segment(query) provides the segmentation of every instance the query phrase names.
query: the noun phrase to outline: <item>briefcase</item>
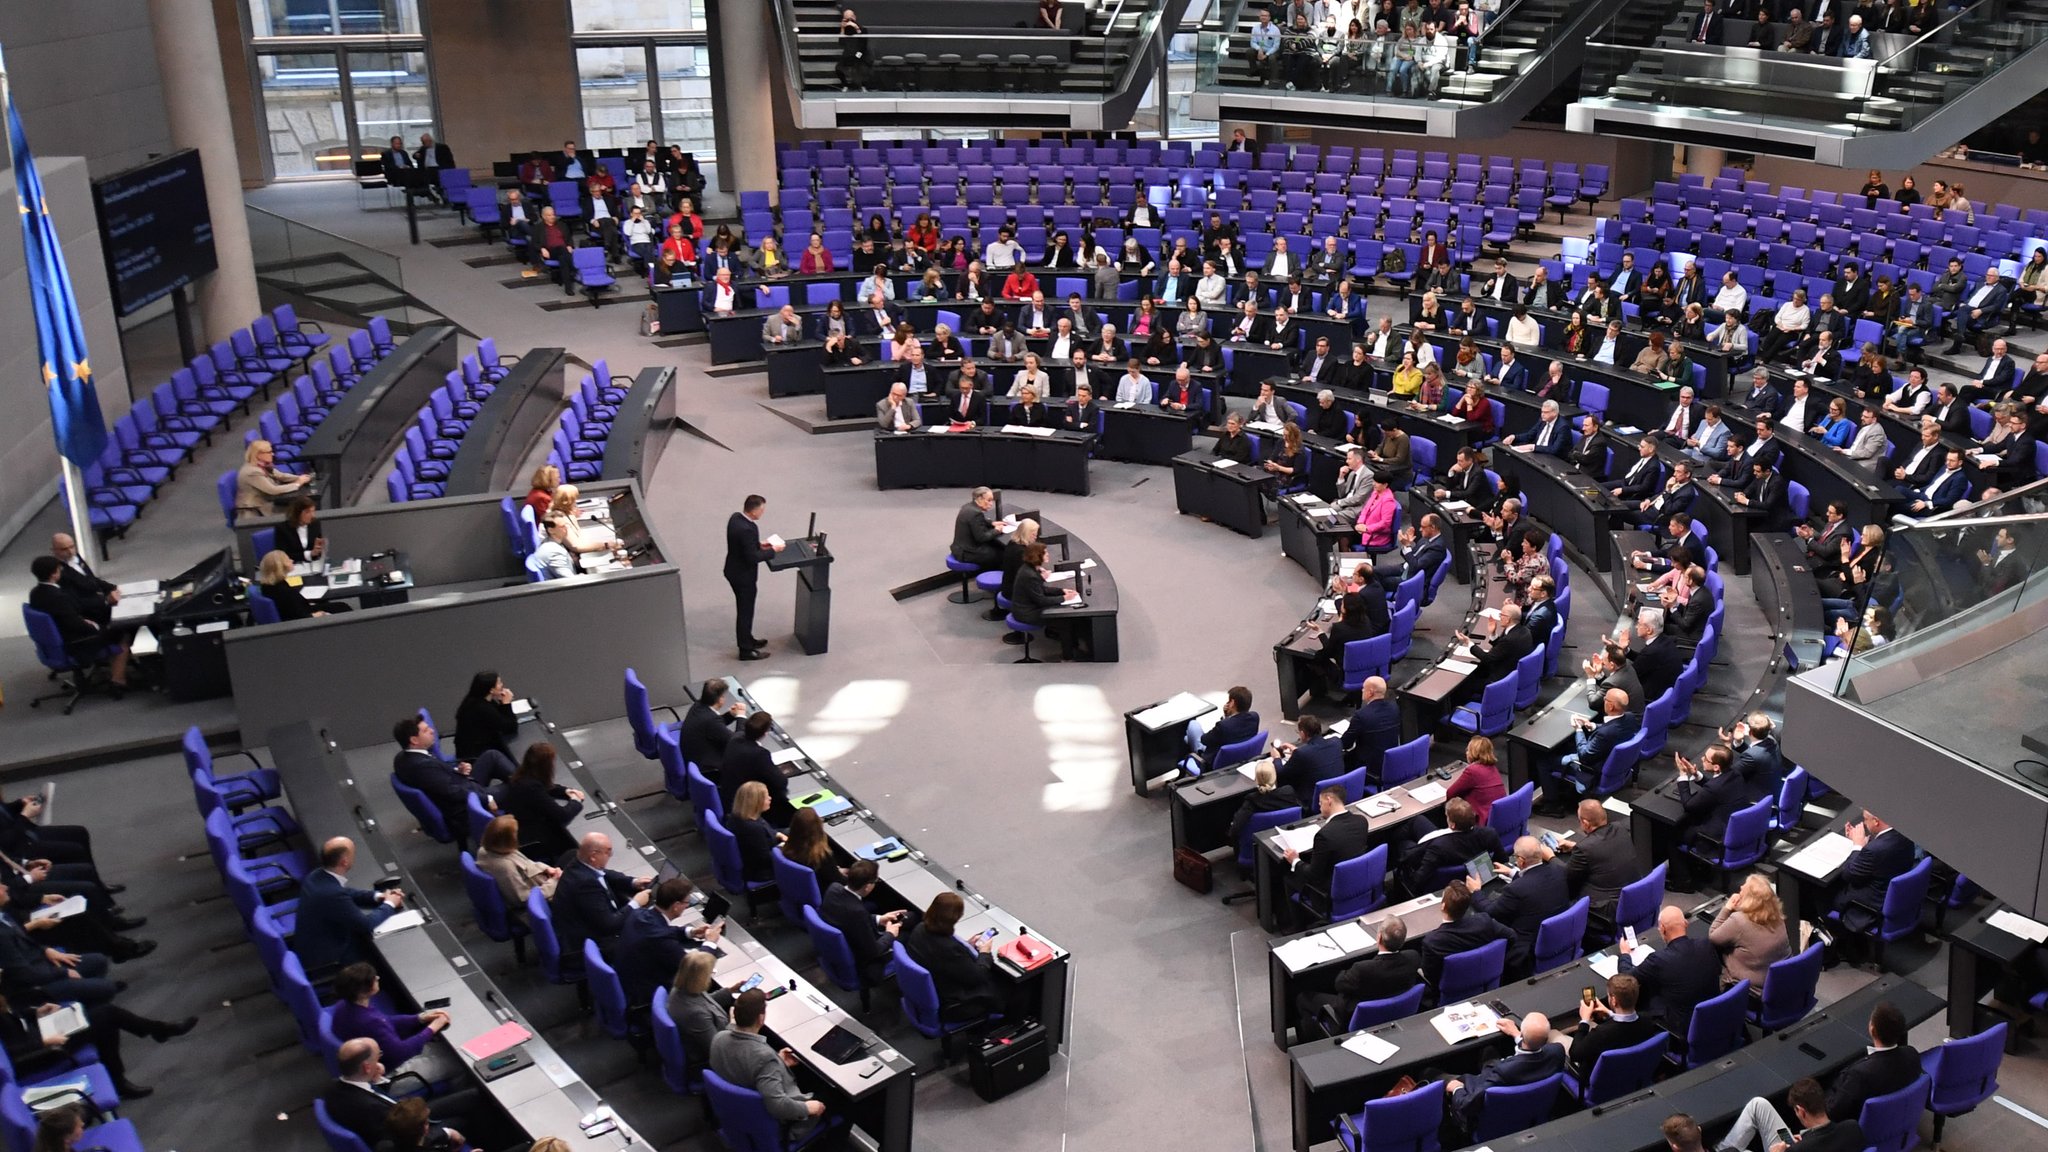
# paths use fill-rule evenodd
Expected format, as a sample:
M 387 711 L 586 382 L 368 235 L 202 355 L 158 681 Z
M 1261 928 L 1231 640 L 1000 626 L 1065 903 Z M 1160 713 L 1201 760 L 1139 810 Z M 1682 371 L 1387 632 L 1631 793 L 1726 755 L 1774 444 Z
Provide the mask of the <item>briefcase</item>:
M 1176 881 L 1200 894 L 1208 894 L 1213 889 L 1212 865 L 1206 857 L 1186 847 L 1174 849 L 1173 874 Z
M 993 1102 L 1041 1078 L 1049 1071 L 1051 1046 L 1046 1029 L 1036 1019 L 1025 1018 L 998 1025 L 983 1036 L 968 1057 L 971 1087 L 985 1101 Z

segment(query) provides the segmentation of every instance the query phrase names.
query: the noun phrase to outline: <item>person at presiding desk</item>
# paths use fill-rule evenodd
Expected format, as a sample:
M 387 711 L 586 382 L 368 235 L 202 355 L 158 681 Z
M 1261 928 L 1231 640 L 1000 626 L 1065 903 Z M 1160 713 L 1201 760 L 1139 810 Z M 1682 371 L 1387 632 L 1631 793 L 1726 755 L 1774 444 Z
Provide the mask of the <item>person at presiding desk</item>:
M 237 522 L 273 517 L 277 515 L 274 502 L 277 498 L 296 494 L 313 480 L 312 474 L 292 475 L 275 471 L 275 448 L 268 440 L 258 439 L 246 445 L 243 463 L 237 471 L 235 505 Z
M 1009 598 L 1013 591 L 1017 573 L 1023 566 L 1025 549 L 1038 540 L 1041 525 L 1034 519 L 1027 518 L 1018 522 L 1016 531 L 1012 533 L 1004 544 L 1001 565 L 1003 580 L 1001 590 L 1005 599 Z M 1000 608 L 990 610 L 996 613 L 1002 612 Z M 1020 636 L 1018 643 L 1023 643 Z
M 543 575 L 547 579 L 562 579 L 576 576 L 579 570 L 575 555 L 570 546 L 571 524 L 568 517 L 558 513 L 550 513 L 544 518 L 543 527 L 546 537 L 534 550 Z
M 1724 988 L 1745 981 L 1754 993 L 1761 993 L 1770 966 L 1791 953 L 1785 926 L 1784 907 L 1767 879 L 1753 872 L 1724 904 L 1712 922 L 1708 938 L 1718 948 L 1724 950 L 1722 981 Z
M 1371 846 L 1371 826 L 1367 818 L 1349 809 L 1346 788 L 1333 783 L 1317 793 L 1317 811 L 1320 824 L 1308 853 L 1302 854 L 1291 848 L 1284 849 L 1283 856 L 1290 869 L 1286 880 L 1289 891 L 1298 895 L 1312 893 L 1327 904 L 1336 865 L 1368 852 Z
M 1024 547 L 1011 592 L 1011 612 L 1021 622 L 1044 625 L 1046 610 L 1080 602 L 1079 594 L 1071 585 L 1056 590 L 1048 582 L 1047 550 L 1043 542 L 1034 542 Z
M 685 714 L 678 729 L 679 747 L 686 761 L 697 765 L 710 779 L 717 780 L 722 770 L 726 751 L 734 735 L 735 726 L 746 716 L 746 705 L 737 701 L 728 701 L 729 685 L 723 678 L 713 677 L 704 682 L 696 699 Z
M 325 603 L 324 609 L 316 609 L 293 582 L 291 559 L 282 550 L 271 550 L 260 561 L 256 583 L 262 588 L 262 593 L 275 607 L 281 621 L 289 622 L 327 616 L 331 613 L 351 611 L 349 604 Z
M 995 525 L 988 517 L 995 504 L 994 491 L 986 486 L 978 486 L 971 491 L 970 501 L 957 510 L 950 552 L 955 560 L 976 565 L 982 569 L 995 568 L 1002 560 L 1001 543 Z
M 292 946 L 309 971 L 353 963 L 364 959 L 364 947 L 371 931 L 403 906 L 404 894 L 396 888 L 381 892 L 348 887 L 347 879 L 355 861 L 355 845 L 347 837 L 335 837 L 323 843 L 319 870 L 309 873 L 301 883 Z
M 1656 928 L 1661 941 L 1653 952 L 1639 944 L 1631 948 L 1625 937 L 1617 944 L 1620 972 L 1633 974 L 1641 986 L 1644 1011 L 1677 1037 L 1686 1035 L 1695 1006 L 1721 992 L 1721 959 L 1715 946 L 1706 939 L 1688 936 L 1685 914 L 1673 904 L 1661 907 Z M 1638 960 L 1638 954 L 1647 951 L 1651 954 Z
M 468 824 L 467 802 L 470 795 L 478 795 L 488 809 L 496 811 L 497 784 L 515 777 L 515 768 L 508 754 L 488 746 L 474 756 L 453 762 L 442 760 L 435 750 L 439 735 L 428 722 L 414 713 L 395 721 L 392 732 L 399 749 L 393 759 L 393 775 L 403 784 L 424 794 L 440 813 L 448 828 L 457 832 L 459 841 L 466 844 Z
M 479 869 L 494 879 L 509 911 L 516 916 L 523 916 L 528 893 L 535 888 L 541 889 L 545 898 L 551 898 L 561 873 L 561 868 L 536 863 L 521 851 L 518 820 L 510 815 L 499 815 L 485 826 L 475 861 Z
M 1574 717 L 1574 726 L 1577 731 L 1572 752 L 1558 758 L 1546 757 L 1538 759 L 1535 772 L 1543 799 L 1537 811 L 1546 816 L 1561 816 L 1571 812 L 1571 797 L 1576 794 L 1569 781 L 1574 781 L 1590 786 L 1598 777 L 1610 752 L 1640 730 L 1640 718 L 1629 711 L 1630 695 L 1617 688 L 1609 688 L 1602 698 L 1602 717 L 1597 721 L 1581 717 Z
M 555 773 L 557 755 L 552 744 L 542 741 L 529 746 L 511 777 L 499 793 L 496 808 L 517 819 L 529 844 L 542 859 L 555 860 L 567 855 L 577 844 L 572 828 L 586 798 L 582 792 L 556 784 Z
M 324 553 L 324 534 L 317 518 L 317 507 L 311 499 L 302 495 L 293 497 L 287 504 L 283 515 L 284 523 L 275 533 L 276 547 L 294 563 L 306 563 L 320 559 Z M 553 486 L 560 483 L 558 472 L 547 490 L 547 497 L 551 500 Z M 535 512 L 545 512 L 544 505 Z M 536 482 L 543 478 L 536 474 Z

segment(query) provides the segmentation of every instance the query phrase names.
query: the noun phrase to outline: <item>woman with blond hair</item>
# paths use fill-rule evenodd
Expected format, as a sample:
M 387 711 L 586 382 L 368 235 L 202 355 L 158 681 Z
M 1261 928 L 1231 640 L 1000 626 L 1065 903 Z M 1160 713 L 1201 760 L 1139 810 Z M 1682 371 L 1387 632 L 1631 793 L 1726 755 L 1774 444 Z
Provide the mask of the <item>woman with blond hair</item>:
M 478 869 L 493 878 L 509 909 L 523 913 L 529 892 L 538 887 L 551 900 L 561 869 L 537 863 L 521 851 L 519 823 L 515 816 L 499 815 L 489 821 L 483 832 L 479 851 L 474 860 Z
M 734 797 L 729 823 L 739 846 L 744 879 L 749 882 L 771 881 L 775 879 L 772 851 L 788 838 L 770 826 L 763 817 L 772 804 L 766 786 L 758 780 L 750 780 L 741 784 Z
M 248 443 L 245 449 L 243 465 L 238 469 L 234 502 L 237 521 L 271 518 L 278 514 L 274 501 L 278 498 L 296 494 L 313 480 L 311 475 L 294 475 L 275 471 L 275 448 L 269 440 L 258 439 Z
M 1728 987 L 1745 980 L 1756 994 L 1761 992 L 1770 965 L 1790 955 L 1783 905 L 1767 879 L 1753 872 L 1727 901 L 1710 925 L 1709 939 L 1723 954 L 1722 987 Z
M 1291 786 L 1279 784 L 1273 761 L 1269 756 L 1259 761 L 1254 771 L 1254 791 L 1246 796 L 1233 817 L 1227 833 L 1227 844 L 1234 848 L 1240 843 L 1243 833 L 1254 815 L 1283 810 L 1299 813 L 1302 803 Z
M 349 610 L 348 606 L 339 604 L 326 605 L 326 610 L 318 610 L 291 581 L 292 561 L 282 550 L 272 550 L 260 560 L 257 583 L 262 589 L 261 594 L 276 606 L 281 621 L 289 622 L 326 616 L 331 612 L 344 612 Z
M 687 1062 L 692 1068 L 702 1069 L 708 1065 L 710 1047 L 714 1037 L 726 1028 L 732 997 L 730 990 L 717 987 L 714 982 L 715 955 L 709 951 L 692 950 L 683 957 L 671 986 L 667 1009 L 681 1036 Z
M 561 516 L 566 524 L 566 537 L 562 542 L 573 554 L 583 554 L 616 550 L 619 545 L 617 538 L 608 533 L 586 532 L 578 521 L 577 505 L 580 497 L 580 490 L 574 483 L 562 483 L 556 488 L 550 511 Z

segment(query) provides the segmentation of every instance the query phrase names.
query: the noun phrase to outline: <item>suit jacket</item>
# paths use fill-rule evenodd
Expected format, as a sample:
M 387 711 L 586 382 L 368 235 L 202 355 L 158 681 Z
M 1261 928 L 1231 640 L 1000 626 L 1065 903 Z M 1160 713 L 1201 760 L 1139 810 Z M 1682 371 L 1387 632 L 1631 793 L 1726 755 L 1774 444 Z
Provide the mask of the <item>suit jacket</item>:
M 1621 492 L 1620 499 L 1637 502 L 1651 498 L 1661 487 L 1663 479 L 1662 467 L 1656 456 L 1646 458 L 1639 457 L 1621 476 L 1617 485 Z
M 992 523 L 982 509 L 971 501 L 957 511 L 951 550 L 956 559 L 971 561 L 994 553 L 1000 548 L 1000 541 Z
M 1366 767 L 1369 778 L 1377 779 L 1387 750 L 1401 743 L 1401 721 L 1398 708 L 1392 700 L 1384 698 L 1362 705 L 1353 715 L 1342 737 L 1342 747 L 1347 768 Z
M 59 571 L 58 585 L 77 600 L 82 610 L 100 620 L 102 624 L 106 623 L 107 596 L 116 589 L 116 584 L 100 579 L 80 557 L 74 564 L 66 564 Z M 285 530 L 279 529 L 280 543 Z
M 431 167 L 443 168 L 452 168 L 455 164 L 451 146 L 438 142 L 433 145 L 434 161 Z M 427 149 L 423 147 L 413 150 L 413 157 L 416 164 L 424 169 L 431 166 L 427 162 Z
M 1841 1072 L 1828 1095 L 1827 1111 L 1832 1124 L 1857 1121 L 1864 1105 L 1869 1099 L 1904 1089 L 1923 1073 L 1919 1053 L 1911 1045 L 1901 1044 L 1892 1048 L 1870 1053 Z
M 105 633 L 98 629 L 82 608 L 78 599 L 57 583 L 40 583 L 31 588 L 28 606 L 51 616 L 61 636 L 69 647 L 80 649 L 103 647 L 106 642 Z
M 1690 42 L 1718 45 L 1725 43 L 1725 25 L 1719 10 L 1701 12 L 1695 16 L 1688 38 Z
M 708 1065 L 710 1049 L 715 1037 L 728 1028 L 731 996 L 725 990 L 715 988 L 703 994 L 691 995 L 669 992 L 668 1008 L 682 1038 L 686 1059 L 692 1068 L 702 1068 Z
M 1226 745 L 1241 742 L 1250 738 L 1260 730 L 1259 714 L 1255 711 L 1247 711 L 1222 717 L 1204 733 L 1198 753 L 1199 760 L 1205 765 L 1212 763 L 1217 752 Z
M 863 304 L 855 314 L 859 326 L 867 335 L 887 338 L 903 320 L 902 310 L 892 303 L 885 302 L 884 313 L 887 317 L 886 326 L 878 320 L 871 304 Z
M 1936 510 L 1945 511 L 1969 495 L 1970 489 L 1966 473 L 1959 470 L 1943 474 L 1938 470 L 1922 490 L 1923 498 Z
M 1489 826 L 1482 824 L 1463 831 L 1451 831 L 1411 847 L 1400 862 L 1399 875 L 1407 891 L 1418 895 L 1440 887 L 1434 877 L 1438 870 L 1462 864 L 1481 854 L 1496 858 L 1502 854 L 1502 843 L 1498 832 Z
M 685 714 L 678 733 L 680 750 L 686 761 L 697 765 L 714 782 L 720 778 L 726 749 L 732 741 L 736 721 L 730 715 L 719 713 L 701 702 L 693 704 Z
M 1020 564 L 1013 581 L 1010 597 L 1013 612 L 1020 621 L 1034 624 L 1043 622 L 1045 612 L 1060 605 L 1064 598 L 1064 590 L 1048 584 L 1038 568 Z
M 893 938 L 877 924 L 875 916 L 844 884 L 834 883 L 824 889 L 819 907 L 820 918 L 841 932 L 864 979 L 879 977 L 891 960 Z
M 38 1003 L 46 998 L 35 990 L 67 980 L 66 970 L 51 962 L 44 953 L 45 945 L 32 939 L 22 925 L 12 917 L 0 914 L 5 923 L 0 923 L 0 981 L 4 981 L 7 994 L 23 1004 Z
M 1854 1116 L 1843 1120 L 1833 1121 L 1819 1128 L 1809 1128 L 1802 1134 L 1798 1144 L 1799 1152 L 1861 1152 L 1871 1144 Z
M 631 901 L 636 891 L 633 879 L 623 873 L 607 869 L 601 873 L 579 860 L 566 861 L 551 902 L 551 912 L 562 955 L 581 958 L 584 940 L 594 939 L 604 946 L 620 935 L 628 917 L 635 909 Z
M 1334 991 L 1345 1000 L 1346 1009 L 1340 1016 L 1340 1024 L 1348 1021 L 1350 1010 L 1360 1002 L 1387 999 L 1407 992 L 1422 980 L 1422 954 L 1411 947 L 1390 953 L 1381 952 L 1355 962 L 1337 976 Z
M 1305 808 L 1314 809 L 1316 784 L 1343 775 L 1346 770 L 1343 746 L 1339 737 L 1325 734 L 1314 740 L 1300 744 L 1279 768 L 1277 775 L 1280 783 L 1291 787 Z M 1362 796 L 1347 796 L 1347 803 L 1357 801 Z
M 1540 648 L 1547 644 L 1548 639 L 1554 629 L 1560 622 L 1554 600 L 1547 599 L 1530 604 L 1524 614 L 1523 625 L 1528 628 L 1535 648 Z
M 1545 436 L 1545 424 L 1540 418 L 1516 438 L 1518 443 L 1528 443 L 1534 445 L 1535 451 L 1562 458 L 1572 446 L 1572 436 L 1567 420 L 1562 415 L 1550 423 L 1549 434 Z
M 788 799 L 786 778 L 780 766 L 773 762 L 772 753 L 757 741 L 743 737 L 734 740 L 727 746 L 725 764 L 717 780 L 724 808 L 730 812 L 738 790 L 747 781 L 760 781 L 770 796 L 770 807 L 764 815 L 768 822 L 779 827 L 787 825 L 794 811 Z
M 1532 1052 L 1518 1045 L 1514 1053 L 1487 1066 L 1476 1076 L 1466 1080 L 1450 1098 L 1448 1107 L 1469 1127 L 1476 1121 L 1480 1113 L 1486 1091 L 1491 1087 L 1512 1087 L 1534 1083 L 1562 1071 L 1566 1064 L 1566 1050 L 1561 1043 L 1553 1041 Z
M 1766 531 L 1778 532 L 1789 531 L 1794 517 L 1790 506 L 1786 479 L 1776 472 L 1766 472 L 1760 480 L 1753 483 L 1746 494 L 1749 506 L 1760 509 L 1763 514 L 1763 526 Z
M 1693 832 L 1718 840 L 1725 835 L 1727 823 L 1735 812 L 1753 802 L 1746 797 L 1742 779 L 1731 770 L 1725 770 L 1699 781 L 1679 781 L 1677 795 L 1684 808 L 1683 826 Z
M 885 397 L 875 404 L 877 430 L 886 432 L 895 430 L 896 422 L 891 398 Z M 923 422 L 919 405 L 915 396 L 906 396 L 903 405 L 904 423 L 908 429 L 914 430 L 922 426 Z
M 1410 944 L 1422 954 L 1424 979 L 1433 987 L 1440 983 L 1444 959 L 1449 956 L 1483 946 L 1495 940 L 1512 941 L 1513 932 L 1482 912 L 1471 910 L 1457 920 L 1442 923 Z
M 1775 796 L 1782 778 L 1782 762 L 1777 739 L 1774 735 L 1764 739 L 1750 739 L 1738 752 L 1728 771 L 1740 778 L 1745 803 L 1753 803 L 1768 796 Z
M 973 388 L 963 396 L 957 389 L 957 382 L 963 378 L 956 370 L 949 381 L 946 396 L 946 415 L 949 421 L 979 423 L 987 423 L 987 404 L 988 392 L 982 388 Z
M 727 528 L 727 550 L 723 571 L 728 582 L 740 585 L 754 585 L 758 579 L 758 564 L 771 558 L 775 552 L 762 543 L 757 522 L 740 512 L 733 512 L 729 518 Z
M 365 1085 L 334 1079 L 322 1094 L 322 1100 L 335 1123 L 357 1135 L 370 1147 L 375 1148 L 386 1139 L 385 1121 L 396 1099 L 383 1093 L 381 1087 Z M 442 1131 L 442 1125 L 433 1125 L 435 1131 Z
M 366 958 L 365 942 L 370 931 L 392 915 L 394 910 L 371 890 L 346 887 L 341 879 L 322 868 L 309 873 L 302 882 L 292 944 L 308 971 L 356 962 Z
M 402 783 L 427 795 L 441 813 L 450 830 L 468 828 L 467 801 L 469 795 L 483 793 L 484 789 L 480 783 L 460 773 L 456 766 L 440 759 L 428 750 L 400 749 L 394 757 L 393 772 Z
M 971 1007 L 1001 1001 L 989 974 L 993 964 L 991 955 L 976 951 L 951 934 L 941 936 L 921 927 L 901 932 L 898 939 L 914 960 L 930 972 L 938 993 L 942 1016 L 955 1016 Z
M 1367 818 L 1347 809 L 1330 818 L 1317 832 L 1311 850 L 1297 862 L 1304 875 L 1304 886 L 1326 894 L 1330 892 L 1335 866 L 1363 854 L 1372 847 L 1370 823 Z
M 1721 959 L 1717 948 L 1704 936 L 1683 936 L 1673 941 L 1652 941 L 1655 952 L 1638 964 L 1629 956 L 1619 957 L 1619 971 L 1634 973 L 1641 985 L 1644 1014 L 1654 1016 L 1665 1028 L 1681 1038 L 1685 1035 L 1695 1006 L 1720 992 Z
M 1916 862 L 1914 845 L 1905 835 L 1888 827 L 1883 833 L 1868 840 L 1863 848 L 1851 855 L 1843 870 L 1843 889 L 1840 900 L 1845 922 L 1854 925 L 1848 913 L 1864 911 L 1850 908 L 1851 902 L 1881 910 L 1889 883 L 1912 868 Z M 1856 918 L 1867 924 L 1875 919 L 1866 912 Z
M 1515 938 L 1510 947 L 1509 970 L 1520 970 L 1530 962 L 1542 921 L 1563 911 L 1572 902 L 1564 867 L 1545 863 L 1527 869 L 1496 891 L 1490 886 L 1479 893 L 1475 905 L 1514 932 Z
M 1623 887 L 1642 878 L 1628 833 L 1620 824 L 1608 823 L 1590 834 L 1576 837 L 1574 851 L 1564 855 L 1566 877 L 1573 894 L 1587 896 L 1595 908 L 1611 908 L 1616 902 Z
M 1581 771 L 1598 774 L 1613 749 L 1632 737 L 1640 730 L 1640 718 L 1634 712 L 1626 712 L 1596 724 L 1591 730 L 1578 733 L 1575 738 L 1574 749 Z
M 1713 607 L 1711 592 L 1703 586 L 1695 591 L 1687 600 L 1666 614 L 1666 631 L 1681 640 L 1696 644 L 1702 639 L 1705 626 Z
M 1649 1040 L 1662 1030 L 1658 1022 L 1638 1013 L 1633 1019 L 1623 1021 L 1606 1018 L 1595 1018 L 1600 1021 L 1587 1030 L 1580 1033 L 1570 1049 L 1568 1066 L 1582 1083 L 1589 1078 L 1600 1055 L 1606 1052 L 1629 1048 Z
M 615 965 L 629 1004 L 635 1007 L 648 1004 L 673 980 L 684 957 L 695 945 L 686 928 L 672 927 L 660 910 L 651 906 L 632 910 L 626 915 L 614 954 Z
M 1628 658 L 1634 668 L 1643 691 L 1643 704 L 1653 701 L 1674 685 L 1684 669 L 1687 659 L 1675 637 L 1667 632 L 1660 634 L 1648 645 L 1630 650 Z
M 1516 625 L 1493 640 L 1474 656 L 1478 666 L 1473 682 L 1481 684 L 1490 683 L 1516 670 L 1516 663 L 1534 649 L 1534 637 L 1524 622 Z

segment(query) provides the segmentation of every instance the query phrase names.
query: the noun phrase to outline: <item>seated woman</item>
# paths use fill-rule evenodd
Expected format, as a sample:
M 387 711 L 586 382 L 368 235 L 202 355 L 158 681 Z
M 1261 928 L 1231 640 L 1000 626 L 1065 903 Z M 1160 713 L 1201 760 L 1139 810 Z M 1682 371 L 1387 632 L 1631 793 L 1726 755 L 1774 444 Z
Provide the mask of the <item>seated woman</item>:
M 908 360 L 910 347 L 921 345 L 915 330 L 909 323 L 899 323 L 891 337 L 888 344 L 889 359 L 896 362 Z
M 1175 322 L 1175 335 L 1182 344 L 1193 344 L 1198 334 L 1208 330 L 1208 320 L 1202 309 L 1200 300 L 1190 296 L 1187 300 L 1184 310 Z
M 1244 419 L 1242 412 L 1232 411 L 1226 415 L 1224 425 L 1212 449 L 1212 455 L 1231 459 L 1241 464 L 1250 464 L 1253 452 L 1250 437 L 1243 431 Z
M 1468 334 L 1462 340 L 1452 360 L 1451 376 L 1459 381 L 1476 380 L 1485 374 L 1486 364 L 1482 353 L 1473 337 Z
M 1375 585 L 1367 584 L 1360 590 L 1345 592 L 1339 600 L 1339 615 L 1322 638 L 1319 650 L 1317 669 L 1326 688 L 1340 692 L 1344 679 L 1344 658 L 1346 647 L 1350 642 L 1369 639 L 1380 634 L 1382 630 L 1369 614 L 1366 597 L 1383 595 Z M 1370 567 L 1361 565 L 1357 571 L 1370 575 Z
M 414 1013 L 388 1013 L 371 1002 L 381 988 L 377 969 L 365 961 L 344 966 L 334 979 L 333 986 L 337 1001 L 331 1025 L 337 1039 L 343 1042 L 364 1037 L 378 1042 L 381 1060 L 393 1075 L 403 1071 L 418 1074 L 430 1084 L 448 1079 L 455 1069 L 445 1061 L 422 1057 L 434 1037 L 446 1029 L 453 1019 L 447 1011 L 438 1009 Z M 411 1068 L 402 1067 L 417 1060 Z
M 487 752 L 495 750 L 506 758 L 508 768 L 517 761 L 512 749 L 512 740 L 517 734 L 519 722 L 513 708 L 514 695 L 494 670 L 475 673 L 463 699 L 459 702 L 455 715 L 455 748 L 457 760 L 475 762 Z
M 1480 441 L 1490 441 L 1496 437 L 1497 429 L 1492 404 L 1483 382 L 1473 378 L 1468 384 L 1458 403 L 1451 408 L 1450 414 L 1476 423 L 1475 436 Z
M 1462 798 L 1473 807 L 1479 824 L 1487 824 L 1493 804 L 1506 796 L 1508 792 L 1499 768 L 1493 740 L 1483 736 L 1474 736 L 1468 741 L 1465 751 L 1465 768 L 1446 788 L 1448 798 Z
M 552 743 L 540 740 L 527 748 L 512 779 L 506 784 L 499 798 L 499 811 L 514 817 L 523 836 L 522 844 L 534 848 L 534 854 L 543 860 L 559 860 L 575 850 L 577 838 L 571 830 L 573 821 L 581 813 L 584 796 L 582 792 L 555 784 L 556 752 Z
M 1845 448 L 1849 446 L 1857 430 L 1857 423 L 1846 416 L 1846 404 L 1839 396 L 1829 400 L 1826 414 L 1807 429 L 1809 434 L 1821 439 L 1822 443 L 1831 448 Z
M 1447 388 L 1439 365 L 1432 362 L 1423 366 L 1421 384 L 1411 406 L 1419 412 L 1443 413 L 1447 408 Z
M 309 497 L 296 496 L 287 504 L 284 515 L 284 523 L 275 532 L 276 549 L 282 551 L 295 564 L 320 560 L 324 554 L 324 535 L 317 518 L 317 507 Z
M 1420 394 L 1423 380 L 1423 376 L 1412 351 L 1404 349 L 1399 364 L 1391 375 L 1391 383 L 1390 392 L 1393 397 L 1412 401 Z
M 316 610 L 313 605 L 291 581 L 292 562 L 282 550 L 273 550 L 265 555 L 260 563 L 257 583 L 261 586 L 262 594 L 274 604 L 282 621 L 288 622 L 326 616 L 333 612 L 345 612 L 350 610 L 346 604 L 324 604 L 324 609 Z
M 1280 450 L 1261 462 L 1261 466 L 1273 480 L 1274 487 L 1267 490 L 1269 497 L 1278 490 L 1294 486 L 1299 482 L 1305 482 L 1309 467 L 1309 455 L 1303 445 L 1301 429 L 1290 419 L 1282 428 Z
M 832 884 L 843 879 L 845 873 L 834 856 L 822 820 L 814 808 L 797 808 L 791 819 L 783 848 L 784 855 L 791 862 L 810 869 L 815 873 L 820 895 Z
M 1791 954 L 1783 906 L 1768 880 L 1752 872 L 1724 905 L 1711 924 L 1708 939 L 1723 953 L 1721 987 L 1725 988 L 1746 980 L 1753 994 L 1760 995 L 1770 966 Z
M 1292 786 L 1279 785 L 1271 756 L 1260 759 L 1254 771 L 1254 791 L 1247 795 L 1234 815 L 1228 830 L 1226 843 L 1233 847 L 1239 845 L 1252 817 L 1259 814 L 1282 810 L 1299 815 L 1301 804 Z
M 562 542 L 571 553 L 579 555 L 597 552 L 615 551 L 619 549 L 619 542 L 610 532 L 595 528 L 585 529 L 578 522 L 577 503 L 581 492 L 573 483 L 562 483 L 556 490 L 551 512 L 561 515 L 566 523 L 566 538 Z
M 1661 375 L 1671 359 L 1666 349 L 1666 340 L 1662 331 L 1653 331 L 1649 336 L 1648 344 L 1635 356 L 1629 371 L 1641 375 L 1656 377 Z
M 692 950 L 684 955 L 669 993 L 668 1010 L 681 1035 L 686 1060 L 690 1068 L 707 1068 L 712 1040 L 728 1026 L 732 999 L 739 987 L 719 988 L 714 981 L 715 955 L 710 951 Z
M 521 849 L 519 822 L 515 816 L 501 815 L 492 819 L 485 827 L 475 861 L 479 870 L 493 878 L 510 911 L 522 916 L 528 893 L 538 887 L 549 900 L 562 873 L 559 868 L 540 864 L 527 857 Z
M 540 521 L 552 507 L 555 492 L 562 481 L 561 471 L 556 465 L 546 464 L 535 470 L 530 482 L 530 489 L 524 500 L 525 505 L 532 508 L 536 522 Z
M 917 927 L 900 933 L 899 942 L 915 962 L 930 972 L 938 997 L 942 1021 L 963 1022 L 981 1018 L 1003 1009 L 1003 998 L 991 979 L 993 939 L 983 934 L 963 943 L 954 936 L 954 930 L 965 910 L 963 897 L 951 891 L 935 895 Z
M 774 830 L 763 817 L 771 805 L 767 787 L 758 780 L 750 780 L 741 784 L 735 795 L 728 823 L 738 844 L 744 879 L 751 883 L 775 880 L 771 851 L 785 842 L 788 836 Z

